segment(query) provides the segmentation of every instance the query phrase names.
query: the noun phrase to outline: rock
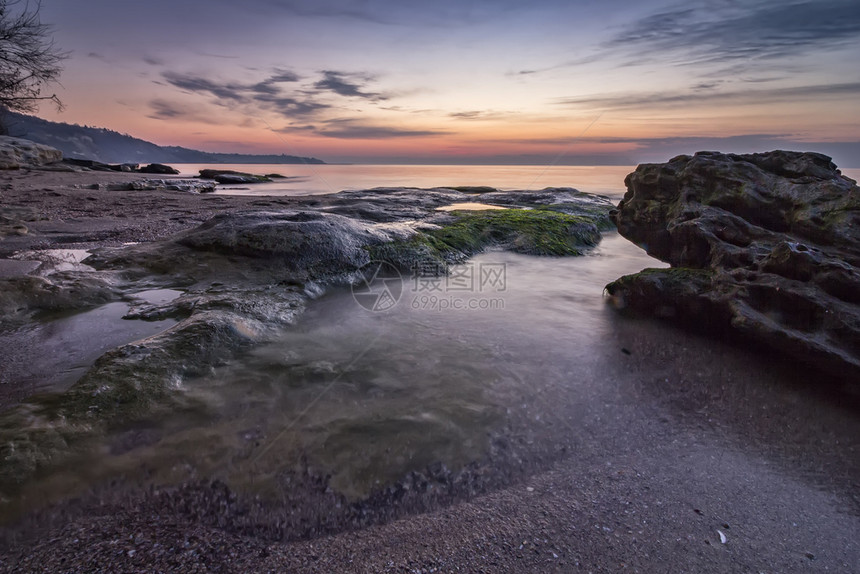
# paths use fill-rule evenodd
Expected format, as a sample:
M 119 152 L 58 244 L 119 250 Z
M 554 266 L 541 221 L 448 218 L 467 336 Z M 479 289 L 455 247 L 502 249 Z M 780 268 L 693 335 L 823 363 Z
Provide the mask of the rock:
M 113 183 L 106 184 L 105 189 L 112 191 L 149 191 L 154 190 L 177 191 L 196 193 L 210 193 L 215 191 L 215 184 L 213 183 L 190 179 L 172 179 L 168 180 L 150 179 L 143 179 L 141 180 Z M 99 189 L 98 184 L 93 184 L 98 186 L 92 189 Z
M 0 329 L 11 329 L 24 324 L 38 314 L 54 314 L 85 310 L 121 298 L 118 289 L 100 277 L 78 272 L 62 272 L 44 276 L 39 276 L 28 274 L 10 274 L 5 277 L 0 276 Z M 31 267 L 28 272 L 35 272 L 38 267 Z
M 620 233 L 654 256 L 671 264 L 673 269 L 653 269 L 619 279 L 606 287 L 618 306 L 668 318 L 715 333 L 758 342 L 789 357 L 846 379 L 860 380 L 860 212 L 860 192 L 855 181 L 843 176 L 826 155 L 775 150 L 769 153 L 741 155 L 701 152 L 692 157 L 681 155 L 664 164 L 642 164 L 625 180 L 628 190 L 613 216 Z
M 200 179 L 210 179 L 222 184 L 245 184 L 264 183 L 272 181 L 269 176 L 263 176 L 229 170 L 204 169 L 200 171 Z
M 179 407 L 181 393 L 175 392 L 184 378 L 198 375 L 210 368 L 231 358 L 237 351 L 259 341 L 265 331 L 257 322 L 233 313 L 204 311 L 180 322 L 162 333 L 109 351 L 99 358 L 89 371 L 67 391 L 58 395 L 37 396 L 3 414 L 3 421 L 7 426 L 0 429 L 0 457 L 5 462 L 0 469 L 0 491 L 5 497 L 26 482 L 34 472 L 62 461 L 74 451 L 68 445 L 80 442 L 112 425 L 132 421 L 158 407 Z
M 42 144 L 38 144 L 29 140 L 7 136 L 0 136 L 0 169 L 15 169 L 44 166 L 60 162 L 63 158 L 62 151 Z
M 293 280 L 303 281 L 314 278 L 328 277 L 352 273 L 371 261 L 366 246 L 390 241 L 391 237 L 383 228 L 338 215 L 307 211 L 286 210 L 277 212 L 232 213 L 220 215 L 179 238 L 177 243 L 195 250 L 215 253 L 221 256 L 237 255 L 267 260 L 272 268 L 281 269 Z
M 65 158 L 61 163 L 71 166 L 89 169 L 95 171 L 108 171 L 131 172 L 135 172 L 139 170 L 139 164 L 134 163 L 112 164 L 108 164 L 92 160 L 73 158 Z
M 93 160 L 73 158 L 65 158 L 62 163 L 77 167 L 85 168 L 94 171 L 121 171 L 120 166 L 114 166 Z
M 141 167 L 137 170 L 141 173 L 158 174 L 167 175 L 171 175 L 180 174 L 179 170 L 169 166 L 163 164 L 155 163 L 151 163 L 151 164 Z

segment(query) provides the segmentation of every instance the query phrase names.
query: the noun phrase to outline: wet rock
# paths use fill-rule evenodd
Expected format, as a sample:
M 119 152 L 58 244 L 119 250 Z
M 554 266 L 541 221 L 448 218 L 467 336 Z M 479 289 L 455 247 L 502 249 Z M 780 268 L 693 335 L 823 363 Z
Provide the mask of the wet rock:
M 163 164 L 156 163 L 152 163 L 142 167 L 140 167 L 138 171 L 141 173 L 158 174 L 169 175 L 173 174 L 173 175 L 181 173 L 177 169 Z
M 412 222 L 414 231 L 407 239 L 370 247 L 372 259 L 386 261 L 404 270 L 436 267 L 443 270 L 449 263 L 456 263 L 488 247 L 492 247 L 539 255 L 577 255 L 596 244 L 600 238 L 600 231 L 613 227 L 608 215 L 612 205 L 608 199 L 580 192 L 571 188 L 549 188 L 538 191 L 501 191 L 484 187 L 423 189 L 407 188 L 381 188 L 340 192 L 324 210 L 356 218 L 379 222 Z M 470 210 L 441 213 L 438 208 L 464 202 L 509 207 L 505 210 Z
M 190 179 L 170 179 L 166 180 L 150 179 L 143 179 L 134 181 L 114 183 L 110 183 L 106 185 L 106 189 L 110 191 L 152 191 L 156 190 L 173 191 L 179 191 L 193 193 L 210 193 L 215 191 L 215 184 L 210 182 L 202 182 L 198 180 Z
M 115 170 L 108 164 L 107 164 L 93 160 L 74 158 L 64 158 L 62 161 L 63 164 L 76 167 L 84 168 L 95 171 L 118 171 L 120 170 Z
M 252 174 L 230 170 L 205 169 L 200 171 L 200 179 L 210 179 L 222 184 L 243 184 L 264 183 L 272 181 L 269 176 L 254 175 Z
M 146 303 L 134 305 L 123 318 L 156 321 L 172 318 L 183 319 L 202 312 L 211 311 L 232 312 L 271 327 L 281 326 L 292 323 L 304 308 L 305 298 L 300 290 L 293 288 L 254 288 L 231 286 L 218 283 L 201 289 L 192 289 L 168 303 L 156 305 Z
M 237 255 L 265 260 L 276 269 L 281 269 L 294 280 L 305 280 L 351 273 L 368 263 L 370 259 L 366 246 L 390 241 L 391 237 L 384 228 L 341 216 L 310 211 L 287 210 L 278 212 L 259 212 L 224 214 L 183 235 L 176 243 L 198 251 L 218 254 L 222 256 Z
M 0 422 L 0 458 L 5 462 L 0 469 L 0 495 L 7 495 L 17 489 L 34 473 L 48 465 L 58 464 L 86 444 L 88 440 L 110 426 L 133 421 L 159 408 L 181 408 L 186 400 L 180 392 L 184 378 L 199 375 L 231 358 L 238 351 L 260 341 L 267 331 L 265 326 L 244 316 L 226 312 L 204 311 L 182 321 L 158 335 L 111 350 L 98 359 L 91 369 L 72 387 L 62 394 L 37 396 L 4 413 Z
M 32 275 L 20 275 L 8 277 L 0 277 L 0 329 L 8 329 L 22 324 L 38 315 L 54 314 L 85 310 L 120 298 L 120 291 L 104 279 L 90 274 L 73 272 L 54 273 L 47 277 Z
M 644 248 L 652 255 L 671 264 L 674 269 L 650 270 L 620 279 L 606 287 L 610 295 L 620 306 L 676 320 L 705 330 L 759 342 L 790 357 L 849 379 L 860 374 L 860 191 L 854 181 L 843 176 L 829 158 L 820 154 L 779 151 L 761 154 L 739 155 L 708 152 L 674 158 L 666 164 L 644 164 L 626 178 L 628 190 L 613 216 L 621 234 Z
M 62 163 L 71 166 L 87 169 L 93 171 L 107 171 L 130 172 L 138 171 L 139 165 L 134 163 L 114 164 L 108 164 L 92 160 L 73 158 L 65 158 Z
M 29 140 L 7 136 L 0 136 L 0 169 L 19 169 L 27 167 L 36 167 L 59 163 L 63 158 L 62 151 L 42 144 L 38 144 Z

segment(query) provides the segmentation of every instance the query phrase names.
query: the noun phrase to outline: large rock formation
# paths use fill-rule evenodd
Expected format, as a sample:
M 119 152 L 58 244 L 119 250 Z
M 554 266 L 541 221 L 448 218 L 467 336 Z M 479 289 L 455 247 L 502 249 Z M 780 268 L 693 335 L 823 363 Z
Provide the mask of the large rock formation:
M 0 169 L 19 169 L 23 167 L 42 166 L 57 163 L 63 159 L 63 155 L 60 150 L 24 139 L 6 136 L 0 136 Z
M 672 269 L 651 269 L 619 279 L 606 287 L 611 297 L 619 306 L 680 321 L 706 330 L 757 341 L 793 359 L 821 368 L 841 377 L 857 380 L 860 370 L 860 198 L 856 182 L 843 176 L 827 156 L 811 153 L 777 151 L 761 154 L 739 155 L 708 152 L 676 157 L 665 164 L 642 164 L 625 179 L 628 190 L 613 216 L 620 234 L 645 248 L 648 253 L 671 264 Z

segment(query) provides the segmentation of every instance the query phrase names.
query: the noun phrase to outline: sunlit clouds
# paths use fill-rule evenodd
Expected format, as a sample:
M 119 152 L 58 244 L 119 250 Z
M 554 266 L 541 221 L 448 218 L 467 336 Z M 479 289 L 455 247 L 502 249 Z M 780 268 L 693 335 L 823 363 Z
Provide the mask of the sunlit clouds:
M 249 0 L 240 4 L 223 0 L 132 3 L 44 0 L 42 19 L 54 25 L 58 45 L 73 52 L 57 92 L 67 105 L 62 115 L 45 108 L 40 115 L 49 119 L 111 128 L 159 143 L 210 150 L 313 155 L 329 161 L 397 162 L 627 163 L 666 159 L 663 154 L 707 148 L 741 152 L 783 147 L 830 152 L 843 166 L 860 165 L 860 73 L 860 9 L 855 0 L 704 2 L 439 1 L 435 3 Z

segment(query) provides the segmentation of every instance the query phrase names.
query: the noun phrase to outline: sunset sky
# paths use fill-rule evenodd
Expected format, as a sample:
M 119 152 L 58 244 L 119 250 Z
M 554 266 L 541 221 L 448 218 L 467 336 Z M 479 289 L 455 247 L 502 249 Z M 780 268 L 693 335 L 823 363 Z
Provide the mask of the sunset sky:
M 742 152 L 780 148 L 820 150 L 833 156 L 842 167 L 860 167 L 860 4 L 855 0 L 717 0 L 676 2 L 612 0 L 442 0 L 415 2 L 404 0 L 148 0 L 42 0 L 42 21 L 53 25 L 57 47 L 70 52 L 60 86 L 53 87 L 67 107 L 61 114 L 44 104 L 38 115 L 47 119 L 109 128 L 161 144 L 215 151 L 315 156 L 330 162 L 634 164 L 643 161 L 663 161 L 677 153 L 709 149 Z

